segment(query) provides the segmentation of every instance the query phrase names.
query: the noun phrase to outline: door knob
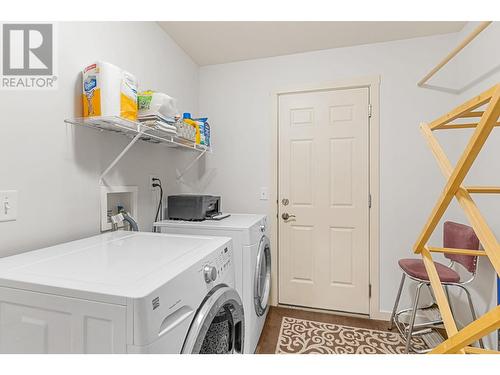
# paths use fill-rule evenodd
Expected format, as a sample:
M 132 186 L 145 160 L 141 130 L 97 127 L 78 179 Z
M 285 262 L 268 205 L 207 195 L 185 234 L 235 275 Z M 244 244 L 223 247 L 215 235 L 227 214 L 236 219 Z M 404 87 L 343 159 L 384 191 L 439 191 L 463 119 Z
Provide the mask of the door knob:
M 282 219 L 286 221 L 287 220 L 291 218 L 295 218 L 296 216 L 292 214 L 289 214 L 285 212 L 285 213 L 282 214 Z

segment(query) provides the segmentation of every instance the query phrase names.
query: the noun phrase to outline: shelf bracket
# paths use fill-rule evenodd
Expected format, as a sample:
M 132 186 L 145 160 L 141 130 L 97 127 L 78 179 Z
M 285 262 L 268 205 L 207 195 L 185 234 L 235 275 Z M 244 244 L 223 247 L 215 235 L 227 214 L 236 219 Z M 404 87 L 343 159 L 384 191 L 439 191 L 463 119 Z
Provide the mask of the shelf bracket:
M 207 150 L 203 150 L 200 154 L 195 157 L 182 171 L 182 172 L 177 169 L 176 170 L 177 177 L 177 181 L 181 181 L 183 176 L 194 166 L 199 159 L 204 156 Z
M 120 160 L 128 151 L 140 138 L 143 134 L 143 131 L 139 131 L 130 142 L 116 157 L 111 163 L 101 174 L 99 178 L 99 181 L 102 186 L 103 183 L 103 179 L 109 172 Z

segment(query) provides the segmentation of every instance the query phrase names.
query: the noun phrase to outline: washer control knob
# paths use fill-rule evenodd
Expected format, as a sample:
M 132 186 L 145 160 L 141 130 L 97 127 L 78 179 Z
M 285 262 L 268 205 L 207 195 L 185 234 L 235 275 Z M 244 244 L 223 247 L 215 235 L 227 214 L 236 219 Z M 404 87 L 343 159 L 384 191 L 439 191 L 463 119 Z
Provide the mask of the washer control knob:
M 209 283 L 215 281 L 217 277 L 217 270 L 215 266 L 207 265 L 205 265 L 203 269 L 203 272 L 206 283 Z

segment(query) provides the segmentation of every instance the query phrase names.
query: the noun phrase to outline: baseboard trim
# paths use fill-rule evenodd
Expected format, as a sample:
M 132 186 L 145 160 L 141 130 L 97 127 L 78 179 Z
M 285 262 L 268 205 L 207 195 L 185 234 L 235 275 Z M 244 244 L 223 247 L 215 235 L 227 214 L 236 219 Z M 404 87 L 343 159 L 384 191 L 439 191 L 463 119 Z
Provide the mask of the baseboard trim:
M 341 311 L 313 308 L 302 306 L 291 305 L 283 304 L 278 304 L 277 307 L 287 308 L 292 309 L 307 311 L 321 313 L 335 315 L 360 318 L 369 319 L 369 316 L 364 314 L 353 313 Z
M 307 307 L 303 306 L 290 305 L 278 303 L 278 304 L 272 306 L 287 308 L 308 311 L 336 315 L 361 318 L 369 319 L 386 321 L 390 321 L 391 312 L 385 311 L 381 311 L 373 313 L 369 315 L 354 313 L 347 312 L 343 311 L 329 310 L 314 308 Z
M 384 311 L 377 311 L 379 312 L 374 312 L 370 314 L 370 318 L 373 319 L 377 320 L 390 321 L 391 313 L 392 312 Z

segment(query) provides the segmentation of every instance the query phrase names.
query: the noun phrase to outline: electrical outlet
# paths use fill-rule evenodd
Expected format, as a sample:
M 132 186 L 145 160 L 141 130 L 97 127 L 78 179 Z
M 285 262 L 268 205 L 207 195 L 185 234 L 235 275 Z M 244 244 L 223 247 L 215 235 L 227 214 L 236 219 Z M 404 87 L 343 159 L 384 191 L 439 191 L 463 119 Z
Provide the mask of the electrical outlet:
M 153 178 L 159 178 L 159 176 L 157 175 L 152 174 L 148 176 L 149 180 L 148 178 L 148 183 L 149 187 L 152 192 L 156 190 L 157 189 L 152 186 L 152 185 L 154 182 Z
M 18 192 L 13 190 L 7 191 L 0 191 L 0 222 L 13 221 L 17 220 L 18 202 Z

